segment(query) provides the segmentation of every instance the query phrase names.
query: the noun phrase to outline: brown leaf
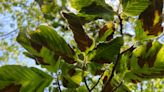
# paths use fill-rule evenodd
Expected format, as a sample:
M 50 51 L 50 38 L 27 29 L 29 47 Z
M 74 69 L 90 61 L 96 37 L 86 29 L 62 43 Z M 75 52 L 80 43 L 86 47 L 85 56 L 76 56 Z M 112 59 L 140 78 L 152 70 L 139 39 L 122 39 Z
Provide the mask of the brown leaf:
M 19 92 L 20 91 L 21 85 L 18 85 L 12 84 L 0 90 L 0 92 Z
M 71 68 L 68 72 L 68 74 L 72 77 L 76 72 L 74 68 Z
M 162 14 L 163 4 L 163 0 L 150 0 L 150 4 L 147 9 L 143 12 L 141 14 L 139 17 L 139 18 L 143 23 L 143 25 L 144 31 L 148 31 L 148 35 L 157 35 L 163 31 L 163 28 L 161 24 L 162 24 Z
M 113 37 L 113 36 L 115 29 L 114 24 L 111 22 L 106 23 L 100 30 L 99 33 L 99 38 L 103 37 L 103 36 L 107 30 L 108 31 L 110 29 L 114 30 L 113 31 L 112 34 L 107 37 L 106 40 L 108 41 L 112 39 Z
M 83 24 L 83 22 L 78 18 L 80 17 L 78 17 L 74 14 L 70 13 L 72 14 L 68 13 L 63 13 L 65 12 L 62 13 L 63 15 L 67 20 L 69 24 L 69 26 L 73 33 L 74 34 L 74 38 L 77 44 L 79 49 L 82 51 L 84 51 L 92 45 L 92 41 L 89 37 L 85 32 L 82 26 Z
M 67 79 L 64 77 L 62 77 L 63 86 L 67 88 L 68 87 L 68 83 L 69 83 Z
M 131 79 L 131 82 L 135 84 L 136 84 L 142 81 Z
M 42 57 L 36 56 L 35 57 L 36 64 L 47 65 L 51 65 L 47 63 L 46 63 Z

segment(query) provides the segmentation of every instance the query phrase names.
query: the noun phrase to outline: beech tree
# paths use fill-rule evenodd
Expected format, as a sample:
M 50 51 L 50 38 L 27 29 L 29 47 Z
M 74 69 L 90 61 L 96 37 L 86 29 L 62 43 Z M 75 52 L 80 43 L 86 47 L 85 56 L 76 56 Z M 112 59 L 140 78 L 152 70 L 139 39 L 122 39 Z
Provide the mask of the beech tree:
M 161 78 L 164 76 L 164 46 L 160 38 L 163 34 L 162 20 L 163 0 L 119 0 L 117 7 L 106 3 L 105 0 L 61 0 L 59 3 L 59 0 L 35 0 L 39 7 L 44 21 L 40 22 L 45 24 L 38 25 L 35 29 L 31 28 L 30 30 L 20 27 L 18 35 L 16 39 L 21 46 L 27 50 L 24 53 L 27 57 L 35 60 L 37 65 L 41 67 L 47 71 L 33 67 L 29 67 L 21 65 L 5 65 L 0 67 L 0 92 L 43 92 L 47 88 L 51 92 L 130 92 L 133 90 L 131 86 L 132 84 L 141 83 L 146 80 Z M 141 86 L 141 92 L 145 90 L 142 87 L 143 83 Z M 131 30 L 128 26 L 132 26 Z M 154 89 L 150 91 L 156 90 Z

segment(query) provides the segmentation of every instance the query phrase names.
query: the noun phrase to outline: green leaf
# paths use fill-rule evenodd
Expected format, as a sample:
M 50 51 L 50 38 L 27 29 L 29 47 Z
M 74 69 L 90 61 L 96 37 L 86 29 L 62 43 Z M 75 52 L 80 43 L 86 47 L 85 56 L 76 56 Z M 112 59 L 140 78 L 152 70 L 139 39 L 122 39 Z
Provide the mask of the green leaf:
M 164 76 L 164 72 L 163 65 L 164 58 L 162 58 L 164 45 L 161 44 L 157 41 L 151 42 L 153 41 L 150 41 L 145 44 L 137 47 L 133 52 L 133 54 L 130 58 L 130 62 L 129 63 L 128 62 L 129 70 L 125 75 L 125 80 L 135 83 L 145 80 L 151 79 L 154 78 L 160 78 Z
M 114 11 L 113 11 L 112 7 L 108 6 L 110 5 L 105 4 L 105 3 L 101 5 L 95 2 L 94 1 L 91 5 L 84 7 L 80 10 L 80 13 L 88 15 L 95 16 L 95 18 L 102 18 L 108 20 L 113 20 Z
M 0 77 L 1 75 L 0 82 L 0 89 L 3 90 L 5 89 L 8 90 L 9 91 L 11 89 L 17 90 L 16 89 L 20 91 L 18 92 L 43 92 L 46 86 L 47 87 L 51 83 L 53 78 L 51 76 L 36 68 L 30 67 L 32 68 L 28 68 L 24 66 L 14 65 L 6 65 L 1 67 L 0 68 Z M 13 92 L 17 92 L 15 91 L 10 91 Z M 8 89 L 5 88 L 10 88 Z
M 36 31 L 31 31 L 33 32 L 28 33 L 24 31 L 20 31 L 18 37 L 17 36 L 17 41 L 30 53 L 33 57 L 39 61 L 38 63 L 42 64 L 46 64 L 46 62 L 51 62 L 55 61 L 53 59 L 57 60 L 60 55 L 65 61 L 69 63 L 73 63 L 75 62 L 73 58 L 75 53 L 74 53 L 73 49 L 69 46 L 63 38 L 57 34 L 57 32 L 50 27 L 49 26 L 41 25 L 40 25 Z M 49 59 L 48 60 L 48 55 L 45 56 L 44 53 L 50 54 L 51 58 Z M 45 58 L 45 62 L 44 60 Z M 52 61 L 49 61 L 50 60 Z
M 140 14 L 139 18 L 142 22 L 143 23 L 143 27 L 144 31 L 148 33 L 148 35 L 154 35 L 156 36 L 163 32 L 162 21 L 162 16 L 161 18 L 162 14 L 163 5 L 164 1 L 162 0 L 151 0 L 150 3 L 150 5 L 144 10 L 146 11 L 144 11 Z
M 89 48 L 92 44 L 93 42 L 85 32 L 82 26 L 83 23 L 82 22 L 79 17 L 74 14 L 70 13 L 64 13 L 63 11 L 63 15 L 67 20 L 69 24 L 69 26 L 72 31 L 74 35 L 74 38 L 77 44 L 78 48 L 82 51 L 86 51 L 88 47 Z
M 149 4 L 149 0 L 121 0 L 123 8 L 123 12 L 128 15 L 135 16 L 139 15 L 139 14 L 145 10 L 147 8 Z
M 72 7 L 76 9 L 77 10 L 81 10 L 81 8 L 85 7 L 91 4 L 94 0 L 70 0 L 69 3 L 70 1 L 71 7 Z
M 108 20 L 112 20 L 113 18 L 114 12 L 112 8 L 112 7 L 105 3 L 105 0 L 71 0 L 70 2 L 72 7 L 78 10 L 80 15 L 85 17 L 89 17 L 93 19 L 98 18 L 102 18 Z
M 70 88 L 62 90 L 62 92 L 77 92 L 75 88 Z
M 87 89 L 85 85 L 82 86 L 81 85 L 78 89 L 77 87 L 77 92 L 85 92 Z
M 42 57 L 43 57 L 43 59 L 46 64 L 47 65 L 43 64 L 42 63 L 42 67 L 43 67 L 49 70 L 50 71 L 55 72 L 56 73 L 59 68 L 60 64 L 61 60 L 62 61 L 60 57 L 58 59 L 53 56 L 55 56 L 54 53 L 47 49 L 48 48 L 43 47 L 41 50 L 41 51 L 39 55 Z
M 133 53 L 138 59 L 138 65 L 141 67 L 145 66 L 143 65 L 148 65 L 148 67 L 153 67 L 156 59 L 156 56 L 162 46 L 159 42 L 155 41 L 155 42 L 150 41 L 145 44 L 140 46 L 137 47 L 139 48 L 136 48 L 133 52 Z
M 164 44 L 163 44 L 158 53 L 156 57 L 156 60 L 154 66 L 159 68 L 163 68 L 164 66 L 163 62 L 164 64 L 164 56 L 163 58 L 164 52 Z
M 123 45 L 123 38 L 122 37 L 118 37 L 113 40 L 109 42 L 105 43 L 100 43 L 95 50 L 95 55 L 93 59 L 91 60 L 98 63 L 109 63 L 113 62 L 116 58 L 117 55 L 119 54 L 121 46 Z
M 145 31 L 144 33 L 144 29 L 142 27 L 143 25 L 141 21 L 136 21 L 135 32 L 135 39 L 141 41 L 147 39 L 148 39 L 148 37 L 146 33 Z
M 73 51 L 63 38 L 57 34 L 57 32 L 50 27 L 49 26 L 41 25 L 40 25 L 37 30 L 33 33 L 30 34 L 31 38 L 32 39 L 36 42 L 40 44 L 41 44 L 54 52 L 54 53 L 59 55 L 60 56 L 67 57 L 71 57 L 75 54 L 74 53 Z
M 37 53 L 38 48 L 37 50 L 38 47 L 40 50 L 41 46 L 36 43 L 35 46 L 37 46 L 37 48 L 34 48 L 34 46 L 32 46 L 32 42 L 34 41 L 30 40 L 30 39 L 26 31 L 24 30 L 20 30 L 18 35 L 16 39 L 18 43 L 19 43 L 28 51 L 34 54 L 38 54 Z

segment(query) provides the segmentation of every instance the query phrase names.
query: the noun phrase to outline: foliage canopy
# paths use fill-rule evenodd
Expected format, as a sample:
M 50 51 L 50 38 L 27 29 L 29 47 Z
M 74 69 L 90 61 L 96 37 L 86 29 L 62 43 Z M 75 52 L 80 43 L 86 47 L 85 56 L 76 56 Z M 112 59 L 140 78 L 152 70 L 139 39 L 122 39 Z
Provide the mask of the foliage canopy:
M 119 4 L 116 11 L 113 6 L 111 6 L 104 1 L 106 0 L 61 0 L 59 4 L 56 0 L 34 0 L 40 8 L 42 16 L 45 20 L 47 24 L 38 25 L 36 29 L 25 30 L 21 26 L 18 35 L 16 39 L 18 43 L 26 49 L 24 53 L 26 56 L 35 60 L 37 65 L 41 65 L 47 72 L 31 67 L 30 68 L 19 65 L 5 65 L 0 67 L 0 91 L 21 92 L 42 92 L 47 86 L 50 92 L 114 92 L 130 92 L 131 88 L 127 86 L 128 84 L 141 82 L 145 80 L 156 78 L 162 78 L 164 75 L 164 44 L 160 43 L 158 40 L 161 35 L 163 30 L 162 23 L 162 18 L 163 0 L 119 0 Z M 130 30 L 125 26 L 128 22 L 134 25 L 134 31 Z M 64 38 L 71 32 L 73 39 L 68 39 Z M 75 11 L 70 10 L 67 5 L 70 7 L 75 9 Z M 68 34 L 66 35 L 61 35 L 61 33 Z M 136 35 L 132 35 L 133 31 Z

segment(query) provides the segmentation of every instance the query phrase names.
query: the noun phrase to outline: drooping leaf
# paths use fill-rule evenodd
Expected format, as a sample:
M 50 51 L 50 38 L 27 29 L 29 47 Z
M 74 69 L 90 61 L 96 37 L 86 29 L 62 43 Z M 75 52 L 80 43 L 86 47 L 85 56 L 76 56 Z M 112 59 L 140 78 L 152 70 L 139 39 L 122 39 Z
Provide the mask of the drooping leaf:
M 135 16 L 139 15 L 139 14 L 145 10 L 147 8 L 149 4 L 149 0 L 121 0 L 123 8 L 123 12 L 128 15 Z
M 79 18 L 80 17 L 78 17 L 74 14 L 64 13 L 63 11 L 63 15 L 67 20 L 69 24 L 69 26 L 72 31 L 74 35 L 74 38 L 77 44 L 78 48 L 82 51 L 86 51 L 88 47 L 89 48 L 92 44 L 92 41 L 89 37 L 85 32 L 82 26 L 83 23 L 82 22 Z
M 119 54 L 121 46 L 123 45 L 123 41 L 122 37 L 118 37 L 113 40 L 109 42 L 105 43 L 101 43 L 96 47 L 95 51 L 95 55 L 93 59 L 91 59 L 95 62 L 100 63 L 109 63 L 113 62 L 116 58 L 117 55 Z
M 141 13 L 139 17 L 139 18 L 143 23 L 143 27 L 144 31 L 148 32 L 148 35 L 159 35 L 159 32 L 160 34 L 163 30 L 162 23 L 162 16 L 163 2 L 164 4 L 163 0 L 150 0 L 150 4 L 146 9 L 146 10 Z
M 0 90 L 2 90 L 4 92 L 34 92 L 34 91 L 37 92 L 43 92 L 44 89 L 49 85 L 50 85 L 51 82 L 53 78 L 51 76 L 36 68 L 30 67 L 32 68 L 23 67 L 25 66 L 13 65 L 7 65 L 0 67 L 0 77 L 1 75 L 0 82 Z

